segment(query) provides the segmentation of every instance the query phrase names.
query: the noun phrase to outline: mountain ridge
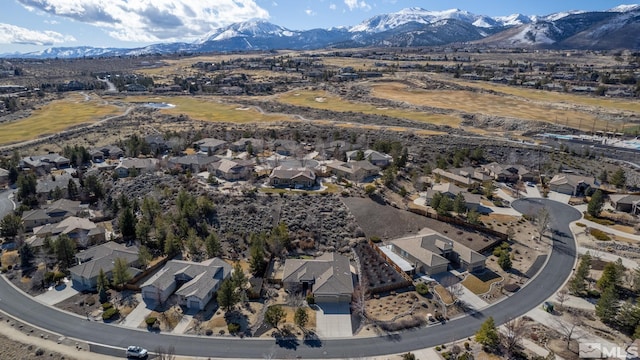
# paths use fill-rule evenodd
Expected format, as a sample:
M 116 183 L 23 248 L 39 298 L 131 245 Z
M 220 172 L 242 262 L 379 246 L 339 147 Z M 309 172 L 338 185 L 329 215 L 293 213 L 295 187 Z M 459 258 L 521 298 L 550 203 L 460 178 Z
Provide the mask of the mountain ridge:
M 137 48 L 103 48 L 86 46 L 70 47 L 54 47 L 35 52 L 19 54 L 0 54 L 0 57 L 43 58 L 68 58 L 122 56 L 133 56 L 149 54 L 219 52 L 286 49 L 305 50 L 333 47 L 337 48 L 352 47 L 389 46 L 409 47 L 414 46 L 431 46 L 461 43 L 510 47 L 566 48 L 589 49 L 613 49 L 622 47 L 639 48 L 640 44 L 636 31 L 640 26 L 640 4 L 619 5 L 607 10 L 590 12 L 578 10 L 555 13 L 543 16 L 518 14 L 496 17 L 475 14 L 459 9 L 432 11 L 417 7 L 407 8 L 392 13 L 376 15 L 353 26 L 325 29 L 293 30 L 259 19 L 236 23 L 214 30 L 191 43 L 160 43 Z M 622 40 L 614 37 L 627 37 Z

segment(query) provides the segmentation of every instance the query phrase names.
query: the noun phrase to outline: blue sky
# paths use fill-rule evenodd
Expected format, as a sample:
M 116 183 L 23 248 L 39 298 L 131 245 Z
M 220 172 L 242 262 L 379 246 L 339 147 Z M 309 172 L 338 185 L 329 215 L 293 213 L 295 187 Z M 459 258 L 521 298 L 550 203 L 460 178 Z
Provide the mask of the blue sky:
M 518 13 L 529 15 L 541 15 L 570 10 L 605 10 L 625 3 L 620 1 L 598 0 L 527 0 L 521 1 L 503 0 L 333 0 L 3 0 L 0 15 L 0 53 L 33 51 L 53 46 L 135 47 L 159 42 L 192 41 L 219 27 L 235 22 L 258 18 L 295 30 L 341 26 L 353 26 L 374 15 L 398 11 L 408 7 L 419 7 L 429 10 L 442 10 L 457 8 L 481 15 L 502 16 Z

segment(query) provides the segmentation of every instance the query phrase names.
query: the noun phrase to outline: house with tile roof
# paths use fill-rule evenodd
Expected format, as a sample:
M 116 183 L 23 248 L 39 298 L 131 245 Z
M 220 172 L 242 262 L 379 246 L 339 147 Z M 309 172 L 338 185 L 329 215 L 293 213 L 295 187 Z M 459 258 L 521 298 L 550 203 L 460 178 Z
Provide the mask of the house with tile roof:
M 475 272 L 482 271 L 485 267 L 486 257 L 462 244 L 430 229 L 424 228 L 419 234 L 390 241 L 391 250 L 399 255 L 414 266 L 416 272 L 431 275 L 437 274 L 448 270 L 450 265 L 464 271 Z
M 156 273 L 141 285 L 142 299 L 152 308 L 165 302 L 174 292 L 178 299 L 178 304 L 189 309 L 202 310 L 213 297 L 223 281 L 231 275 L 232 267 L 220 258 L 212 258 L 200 263 L 180 260 L 170 260 Z
M 124 259 L 129 267 L 128 272 L 133 277 L 140 273 L 140 270 L 135 267 L 138 266 L 138 255 L 139 249 L 134 246 L 127 246 L 113 242 L 108 242 L 77 253 L 75 257 L 79 264 L 69 269 L 71 275 L 72 285 L 75 289 L 82 290 L 94 290 L 97 285 L 97 280 L 100 270 L 104 272 L 108 279 L 111 280 L 116 258 Z
M 312 169 L 305 167 L 290 168 L 282 165 L 274 168 L 269 177 L 269 185 L 275 187 L 284 187 L 300 189 L 306 189 L 311 188 L 316 185 L 316 174 Z
M 243 160 L 237 160 L 221 159 L 220 161 L 210 164 L 208 168 L 209 172 L 213 174 L 217 177 L 228 181 L 247 180 L 250 176 L 252 172 L 254 163 L 253 161 Z
M 361 161 L 345 162 L 334 160 L 326 163 L 326 167 L 329 173 L 338 177 L 341 177 L 351 181 L 359 182 L 377 175 L 381 172 L 381 168 L 372 164 L 368 161 L 364 160 Z
M 315 301 L 319 303 L 350 303 L 354 289 L 352 275 L 348 258 L 336 253 L 326 253 L 315 259 L 287 259 L 285 262 L 282 281 L 285 289 L 293 293 L 313 294 Z
M 73 216 L 78 216 L 86 210 L 86 207 L 81 206 L 80 201 L 74 201 L 66 199 L 59 199 L 47 205 L 42 206 L 42 208 L 23 212 L 22 216 L 22 220 L 25 231 L 30 231 L 36 227 L 42 226 L 48 224 L 58 223 L 68 217 Z
M 33 229 L 33 234 L 40 238 L 44 238 L 48 236 L 54 238 L 60 235 L 65 234 L 75 241 L 79 248 L 87 248 L 92 245 L 99 244 L 105 241 L 106 235 L 105 229 L 97 225 L 88 219 L 71 216 L 58 223 L 52 224 L 47 224 Z
M 555 175 L 550 181 L 548 185 L 550 190 L 564 194 L 574 196 L 583 196 L 590 189 L 595 189 L 599 187 L 594 177 L 590 176 L 584 176 L 565 173 Z

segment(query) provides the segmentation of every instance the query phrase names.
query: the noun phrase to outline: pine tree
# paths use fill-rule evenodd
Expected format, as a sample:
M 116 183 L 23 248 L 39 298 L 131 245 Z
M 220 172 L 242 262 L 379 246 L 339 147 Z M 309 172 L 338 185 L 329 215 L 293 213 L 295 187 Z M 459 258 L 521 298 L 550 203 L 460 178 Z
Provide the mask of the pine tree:
M 616 289 L 620 286 L 624 269 L 621 269 L 619 264 L 614 263 L 608 263 L 604 268 L 601 276 L 596 285 L 601 291 L 609 287 Z
M 456 196 L 453 203 L 453 209 L 456 213 L 461 214 L 465 213 L 467 209 L 466 204 L 466 202 L 464 196 L 462 192 L 459 192 Z
M 591 265 L 591 257 L 589 253 L 587 253 L 581 257 L 580 263 L 575 273 L 573 278 L 569 281 L 569 289 L 571 293 L 575 295 L 579 295 L 583 293 L 587 290 L 586 285 L 586 280 L 589 274 L 590 269 Z
M 512 262 L 508 251 L 502 251 L 499 257 L 498 262 L 499 266 L 504 270 L 507 271 L 511 269 L 512 267 Z
M 601 212 L 604 205 L 604 197 L 602 191 L 599 189 L 594 192 L 588 204 L 587 211 L 588 214 L 594 217 L 597 217 L 600 213 Z
M 97 288 L 99 296 L 99 299 L 100 303 L 106 303 L 108 300 L 107 290 L 108 284 L 108 280 L 105 273 L 104 273 L 103 269 L 100 269 L 97 280 Z
M 495 324 L 493 317 L 489 317 L 481 326 L 479 330 L 476 332 L 475 337 L 476 341 L 481 344 L 485 347 L 490 350 L 495 350 L 499 344 L 499 335 L 497 330 Z
M 619 300 L 617 292 L 613 286 L 608 286 L 602 293 L 600 298 L 596 304 L 595 308 L 597 316 L 605 323 L 610 324 L 614 322 L 618 309 L 619 305 L 618 304 Z
M 626 184 L 626 176 L 625 172 L 622 168 L 618 168 L 618 170 L 612 174 L 610 181 L 612 185 L 616 186 L 616 188 L 621 188 L 625 186 Z
M 217 299 L 218 303 L 223 310 L 227 312 L 231 310 L 238 302 L 239 298 L 235 290 L 233 283 L 230 278 L 226 278 L 222 283 L 220 287 L 217 292 Z
M 220 242 L 216 233 L 212 231 L 207 237 L 205 240 L 205 246 L 208 258 L 212 258 L 220 256 L 221 250 L 221 246 Z
M 129 272 L 129 267 L 125 259 L 121 258 L 116 258 L 114 262 L 114 267 L 112 272 L 113 280 L 113 286 L 121 286 L 123 285 L 132 278 L 131 274 Z

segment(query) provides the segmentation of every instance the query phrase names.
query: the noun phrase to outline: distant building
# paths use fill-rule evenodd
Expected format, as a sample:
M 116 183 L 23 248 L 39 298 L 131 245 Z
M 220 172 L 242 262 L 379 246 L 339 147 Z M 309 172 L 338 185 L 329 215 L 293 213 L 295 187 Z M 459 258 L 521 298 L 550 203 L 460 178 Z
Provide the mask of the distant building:
M 271 174 L 269 177 L 269 184 L 274 187 L 284 187 L 300 189 L 306 189 L 311 188 L 316 185 L 316 175 L 314 171 L 308 168 L 303 167 L 301 168 L 286 168 L 282 166 L 278 166 L 272 170 Z

